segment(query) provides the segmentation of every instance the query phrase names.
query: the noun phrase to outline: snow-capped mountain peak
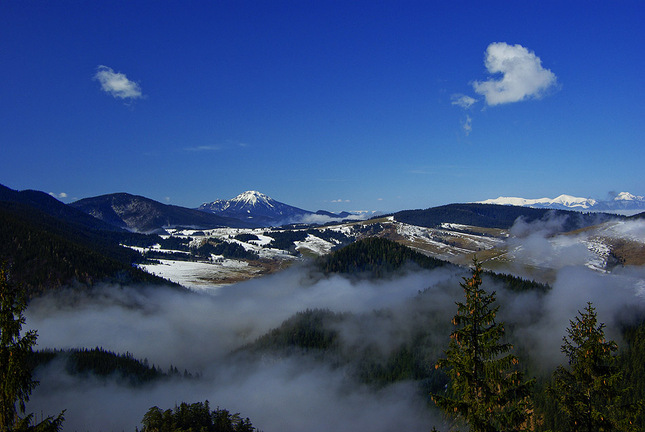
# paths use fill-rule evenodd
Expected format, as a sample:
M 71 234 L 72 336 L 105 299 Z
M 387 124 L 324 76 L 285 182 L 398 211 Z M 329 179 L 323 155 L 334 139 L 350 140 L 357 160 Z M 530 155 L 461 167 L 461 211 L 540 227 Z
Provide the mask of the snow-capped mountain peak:
M 622 192 L 618 194 L 617 194 L 613 201 L 641 201 L 645 200 L 645 197 L 641 196 L 637 196 L 632 194 L 628 192 Z
M 313 213 L 308 211 L 279 202 L 268 196 L 258 191 L 251 190 L 244 192 L 229 200 L 217 200 L 210 203 L 204 203 L 197 209 L 199 210 L 235 218 L 252 221 L 261 225 L 269 226 L 274 225 L 274 226 L 299 220 L 304 216 Z
M 596 204 L 596 200 L 576 197 L 569 195 L 563 194 L 553 199 L 549 198 L 530 199 L 515 197 L 505 197 L 501 196 L 495 199 L 489 199 L 484 201 L 480 201 L 479 203 L 490 204 L 509 205 L 535 207 L 543 207 L 560 206 L 568 208 L 588 208 Z
M 547 208 L 571 210 L 600 211 L 606 211 L 635 212 L 645 209 L 645 197 L 634 195 L 628 192 L 621 192 L 611 200 L 604 201 L 591 198 L 584 198 L 563 194 L 553 199 L 549 198 L 529 199 L 514 197 L 505 197 L 501 196 L 495 199 L 488 199 L 477 203 L 522 206 L 540 208 Z
M 584 198 L 576 197 L 569 195 L 563 194 L 550 201 L 552 202 L 550 203 L 563 205 L 563 206 L 572 208 L 577 207 L 584 208 L 588 208 L 592 207 L 597 204 L 597 201 L 591 198 Z
M 344 219 L 352 215 L 344 212 L 337 214 L 322 211 L 313 212 L 282 203 L 260 192 L 253 190 L 244 192 L 229 200 L 220 199 L 209 203 L 203 203 L 198 210 L 219 215 L 243 220 L 263 226 L 278 226 L 286 224 L 303 223 L 324 223 L 334 219 Z
M 256 191 L 245 191 L 229 201 L 233 201 L 247 205 L 254 206 L 263 204 L 272 207 L 274 207 L 275 200 L 264 194 L 260 192 Z

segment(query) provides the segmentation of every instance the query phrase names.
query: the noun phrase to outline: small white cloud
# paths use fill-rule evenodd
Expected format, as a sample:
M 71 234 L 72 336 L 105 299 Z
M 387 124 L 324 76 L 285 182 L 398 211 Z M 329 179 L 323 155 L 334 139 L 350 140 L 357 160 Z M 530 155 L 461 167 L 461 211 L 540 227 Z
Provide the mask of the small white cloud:
M 125 99 L 135 99 L 143 97 L 139 84 L 128 79 L 125 74 L 115 72 L 110 68 L 101 64 L 97 69 L 94 79 L 98 80 L 101 84 L 102 90 L 116 98 Z
M 49 195 L 55 198 L 59 199 L 63 199 L 68 197 L 67 193 L 63 192 L 57 194 L 52 192 L 50 192 Z
M 474 81 L 473 86 L 475 92 L 484 96 L 488 105 L 495 105 L 521 101 L 533 97 L 541 97 L 545 91 L 556 84 L 556 77 L 554 73 L 542 67 L 541 59 L 533 52 L 518 44 L 511 45 L 501 42 L 490 44 L 486 51 L 485 67 L 492 74 L 502 73 L 500 80 L 492 78 L 484 82 Z
M 341 199 L 337 199 L 335 200 L 331 200 L 332 203 L 348 203 L 351 201 L 348 199 L 344 199 L 346 200 Z
M 465 132 L 466 136 L 468 136 L 472 130 L 472 118 L 468 115 L 467 115 L 465 120 L 462 123 L 462 127 Z
M 460 107 L 466 109 L 470 108 L 473 104 L 477 102 L 477 99 L 471 97 L 466 95 L 460 94 L 455 94 L 451 97 L 452 101 L 452 105 L 455 105 Z
M 217 145 L 201 145 L 203 146 L 198 146 L 185 148 L 186 151 L 196 152 L 211 151 L 218 151 L 222 149 L 222 147 Z

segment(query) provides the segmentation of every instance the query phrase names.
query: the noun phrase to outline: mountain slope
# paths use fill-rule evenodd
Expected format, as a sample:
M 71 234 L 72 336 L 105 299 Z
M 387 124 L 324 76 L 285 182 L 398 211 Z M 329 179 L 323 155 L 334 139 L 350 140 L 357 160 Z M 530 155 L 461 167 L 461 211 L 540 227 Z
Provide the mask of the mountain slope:
M 539 220 L 543 220 L 548 215 L 562 218 L 562 231 L 568 231 L 581 228 L 603 222 L 620 216 L 601 213 L 591 214 L 584 214 L 573 211 L 505 205 L 472 203 L 470 204 L 452 204 L 421 210 L 409 210 L 398 212 L 393 215 L 396 221 L 414 225 L 433 228 L 445 223 L 461 224 L 487 228 L 494 228 L 507 229 L 513 226 L 517 219 L 522 217 L 523 221 L 528 223 Z
M 121 231 L 118 227 L 105 222 L 91 216 L 80 210 L 63 203 L 46 193 L 33 190 L 15 191 L 0 184 L 0 202 L 18 203 L 27 205 L 44 213 L 58 219 L 63 220 L 68 224 L 83 228 L 95 230 L 116 231 Z
M 62 286 L 79 283 L 83 285 L 90 286 L 98 282 L 167 284 L 167 282 L 133 266 L 133 263 L 142 259 L 141 255 L 133 250 L 120 247 L 117 240 L 110 238 L 121 234 L 107 231 L 99 232 L 81 228 L 54 217 L 26 204 L 13 202 L 1 201 L 0 206 L 0 259 L 9 265 L 13 281 L 21 285 L 31 297 Z
M 136 232 L 159 232 L 170 227 L 187 227 L 203 229 L 223 227 L 250 228 L 257 226 L 251 222 L 249 222 L 177 206 L 163 204 L 145 197 L 121 193 L 117 193 L 82 199 L 69 205 L 114 226 Z
M 200 206 L 198 210 L 222 216 L 236 218 L 254 223 L 263 226 L 278 226 L 291 223 L 298 223 L 308 216 L 316 215 L 316 213 L 279 202 L 268 196 L 257 191 L 246 191 L 232 199 L 228 200 L 217 200 L 210 203 L 205 203 Z

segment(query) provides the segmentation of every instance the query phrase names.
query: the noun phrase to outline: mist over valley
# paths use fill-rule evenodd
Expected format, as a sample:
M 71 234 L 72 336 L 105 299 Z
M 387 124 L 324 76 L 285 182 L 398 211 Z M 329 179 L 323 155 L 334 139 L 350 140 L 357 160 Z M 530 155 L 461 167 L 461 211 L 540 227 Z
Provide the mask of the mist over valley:
M 446 428 L 445 419 L 429 399 L 430 394 L 442 391 L 448 378 L 433 366 L 447 347 L 457 303 L 464 297 L 460 284 L 470 273 L 469 265 L 475 255 L 489 271 L 482 284 L 488 292 L 496 291 L 499 307 L 498 319 L 508 327 L 507 340 L 512 343 L 526 369 L 543 383 L 565 358 L 559 349 L 569 321 L 590 301 L 594 304 L 609 336 L 625 349 L 632 349 L 624 331 L 638 327 L 645 318 L 645 224 L 641 217 L 479 204 L 459 204 L 405 212 L 364 220 L 326 221 L 325 225 L 301 223 L 277 227 L 166 227 L 159 233 L 129 233 L 117 227 L 103 240 L 140 258 L 123 262 L 155 280 L 105 277 L 41 282 L 30 282 L 31 298 L 26 314 L 26 327 L 38 331 L 38 351 L 51 356 L 33 371 L 40 384 L 33 392 L 27 411 L 44 413 L 65 412 L 64 430 L 135 430 L 149 407 L 171 408 L 182 402 L 208 401 L 249 418 L 263 431 L 330 430 L 426 430 L 431 427 Z M 71 241 L 56 248 L 79 266 L 74 250 L 85 228 L 67 217 L 55 217 L 61 204 L 45 200 L 39 218 L 21 216 L 26 232 L 52 232 L 53 219 Z M 123 369 L 80 369 L 75 352 L 97 349 L 106 360 L 112 353 L 141 361 L 146 378 Z M 16 200 L 3 203 L 6 220 L 38 210 L 8 204 Z M 15 233 L 4 233 L 14 244 L 29 245 Z M 15 260 L 20 256 L 5 248 L 5 257 Z M 52 268 L 57 260 L 41 258 Z M 104 248 L 96 254 L 114 254 Z

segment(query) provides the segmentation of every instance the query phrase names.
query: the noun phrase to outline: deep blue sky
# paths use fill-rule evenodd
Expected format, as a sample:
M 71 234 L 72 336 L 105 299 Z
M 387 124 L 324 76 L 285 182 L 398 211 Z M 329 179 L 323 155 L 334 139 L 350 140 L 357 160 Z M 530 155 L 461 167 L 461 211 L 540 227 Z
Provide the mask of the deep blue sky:
M 6 1 L 0 3 L 0 182 L 8 187 L 66 194 L 64 201 L 122 191 L 188 207 L 254 189 L 302 209 L 393 211 L 506 196 L 553 197 L 563 193 L 603 199 L 610 190 L 645 195 L 644 144 L 645 1 L 532 1 L 528 2 L 396 1 L 63 1 Z M 486 58 L 503 69 L 487 69 Z

